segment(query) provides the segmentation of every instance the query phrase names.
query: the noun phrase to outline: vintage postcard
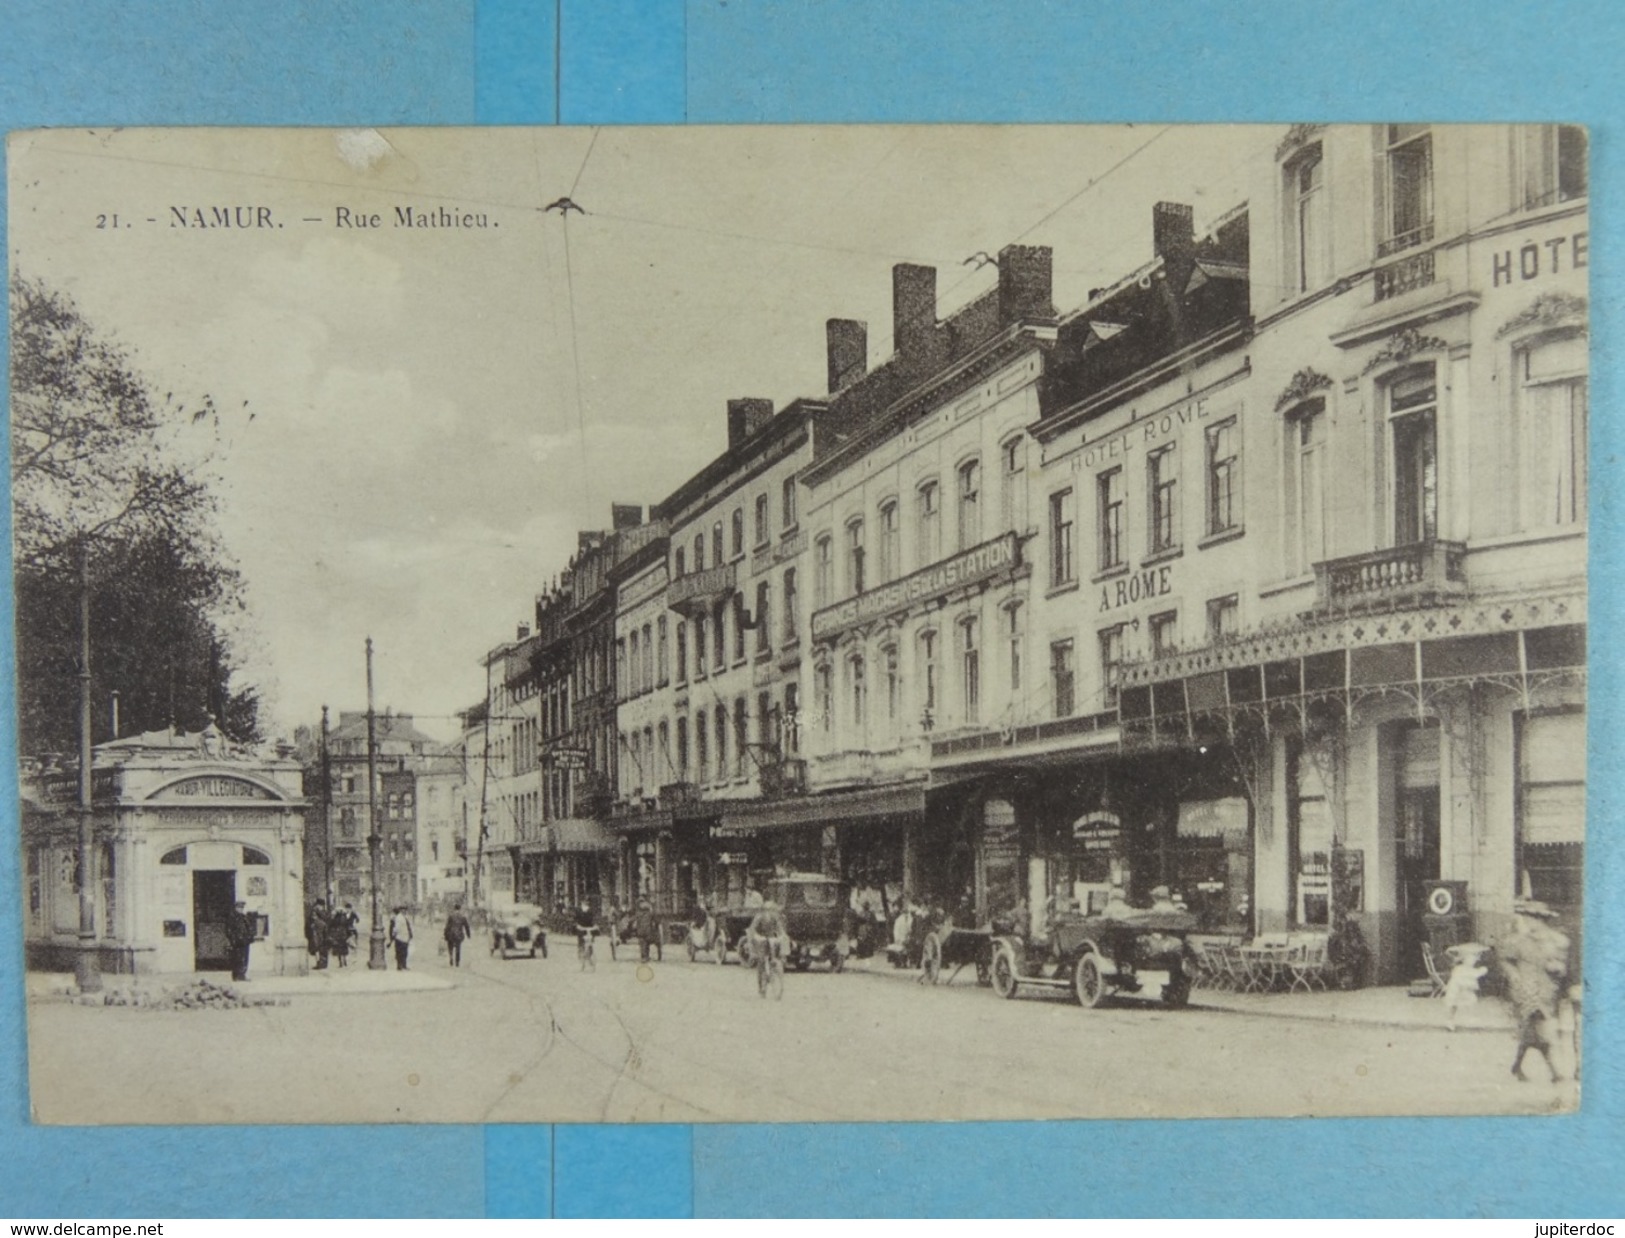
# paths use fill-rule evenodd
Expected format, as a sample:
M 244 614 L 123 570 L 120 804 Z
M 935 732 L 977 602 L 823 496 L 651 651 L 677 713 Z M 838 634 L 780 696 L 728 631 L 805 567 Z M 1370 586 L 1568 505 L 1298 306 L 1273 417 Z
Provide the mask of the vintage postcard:
M 1578 125 L 1365 125 L 36 131 L 8 142 L 11 444 L 30 1106 L 42 1123 L 671 1122 L 1552 1113 L 1578 1105 L 1587 680 L 1588 155 Z

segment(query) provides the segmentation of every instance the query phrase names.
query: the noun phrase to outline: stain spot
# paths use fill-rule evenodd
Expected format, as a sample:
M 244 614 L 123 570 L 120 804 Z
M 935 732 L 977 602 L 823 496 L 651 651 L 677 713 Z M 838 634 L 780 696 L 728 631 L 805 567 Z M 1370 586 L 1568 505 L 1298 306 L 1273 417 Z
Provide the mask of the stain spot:
M 1368 1073 L 1367 1065 L 1361 1064 L 1356 1067 L 1355 1072 L 1358 1077 L 1365 1077 Z
M 409 1086 L 417 1087 L 420 1082 L 420 1075 L 414 1072 L 408 1074 L 407 1079 Z
M 507 1080 L 510 1086 L 516 1086 L 522 1082 L 522 1078 L 520 1074 L 516 1073 L 510 1073 Z
M 644 983 L 650 983 L 654 978 L 654 973 L 652 968 L 646 964 L 639 964 L 636 973 L 637 980 Z

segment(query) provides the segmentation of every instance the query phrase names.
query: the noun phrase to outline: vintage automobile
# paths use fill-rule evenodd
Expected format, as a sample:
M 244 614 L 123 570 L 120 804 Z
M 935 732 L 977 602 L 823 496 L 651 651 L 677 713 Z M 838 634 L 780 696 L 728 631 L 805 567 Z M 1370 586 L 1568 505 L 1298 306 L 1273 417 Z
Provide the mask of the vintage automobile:
M 924 981 L 929 984 L 950 983 L 966 965 L 974 968 L 977 983 L 985 987 L 992 983 L 991 959 L 993 954 L 994 932 L 991 928 L 963 928 L 944 923 L 929 932 L 922 943 L 920 963 Z
M 828 964 L 832 971 L 841 971 L 852 948 L 848 886 L 838 879 L 807 873 L 795 873 L 770 879 L 765 897 L 781 907 L 791 942 L 787 965 L 805 971 L 817 960 Z M 746 930 L 761 908 L 736 905 L 716 912 L 717 937 L 738 953 L 741 963 L 752 965 Z
M 1080 1004 L 1091 1009 L 1115 994 L 1141 994 L 1150 980 L 1164 1005 L 1177 1008 L 1188 1004 L 1196 960 L 1186 938 L 1197 926 L 1197 917 L 1185 911 L 1127 911 L 1118 915 L 1057 915 L 1042 938 L 1034 941 L 1013 933 L 992 938 L 990 976 L 993 991 L 1002 998 L 1013 998 L 1022 986 L 1070 991 Z
M 489 914 L 491 941 L 491 954 L 506 959 L 516 957 L 547 958 L 548 948 L 543 909 L 536 905 L 523 903 L 494 909 Z

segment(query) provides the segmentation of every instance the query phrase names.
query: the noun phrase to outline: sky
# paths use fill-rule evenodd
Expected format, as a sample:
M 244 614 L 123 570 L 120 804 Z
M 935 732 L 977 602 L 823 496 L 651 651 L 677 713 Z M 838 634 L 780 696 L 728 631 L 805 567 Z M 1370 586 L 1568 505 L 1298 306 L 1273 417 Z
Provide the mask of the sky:
M 374 639 L 377 706 L 415 714 L 426 731 L 450 739 L 456 714 L 484 697 L 483 653 L 512 636 L 575 547 L 577 529 L 607 527 L 611 502 L 658 503 L 725 448 L 728 398 L 820 396 L 826 388 L 824 322 L 833 316 L 867 321 L 870 366 L 891 355 L 890 267 L 901 261 L 936 266 L 941 316 L 995 286 L 996 271 L 964 260 L 1013 242 L 1053 246 L 1056 304 L 1063 313 L 1151 258 L 1151 206 L 1162 199 L 1192 204 L 1198 230 L 1245 200 L 1249 178 L 1268 165 L 1282 128 L 1125 126 L 300 130 L 167 129 L 17 133 L 8 148 L 10 269 L 70 294 L 93 325 L 129 346 L 157 392 L 215 399 L 222 422 L 179 425 L 174 443 L 215 475 L 224 539 L 246 578 L 248 610 L 235 641 L 243 682 L 260 686 L 269 734 L 365 705 L 364 640 Z M 483 218 L 485 227 L 397 227 L 396 208 Z M 225 206 L 234 226 L 198 228 Z M 543 210 L 565 196 L 582 211 Z

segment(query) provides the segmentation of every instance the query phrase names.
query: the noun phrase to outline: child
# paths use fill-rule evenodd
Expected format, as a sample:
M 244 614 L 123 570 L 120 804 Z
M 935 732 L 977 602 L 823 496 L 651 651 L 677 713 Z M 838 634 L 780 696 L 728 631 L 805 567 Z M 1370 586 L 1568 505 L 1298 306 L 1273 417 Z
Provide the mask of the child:
M 1476 943 L 1466 943 L 1450 947 L 1445 953 L 1453 961 L 1444 991 L 1448 1030 L 1456 1030 L 1458 1013 L 1461 1008 L 1477 1002 L 1479 983 L 1488 970 L 1481 962 L 1486 948 Z

